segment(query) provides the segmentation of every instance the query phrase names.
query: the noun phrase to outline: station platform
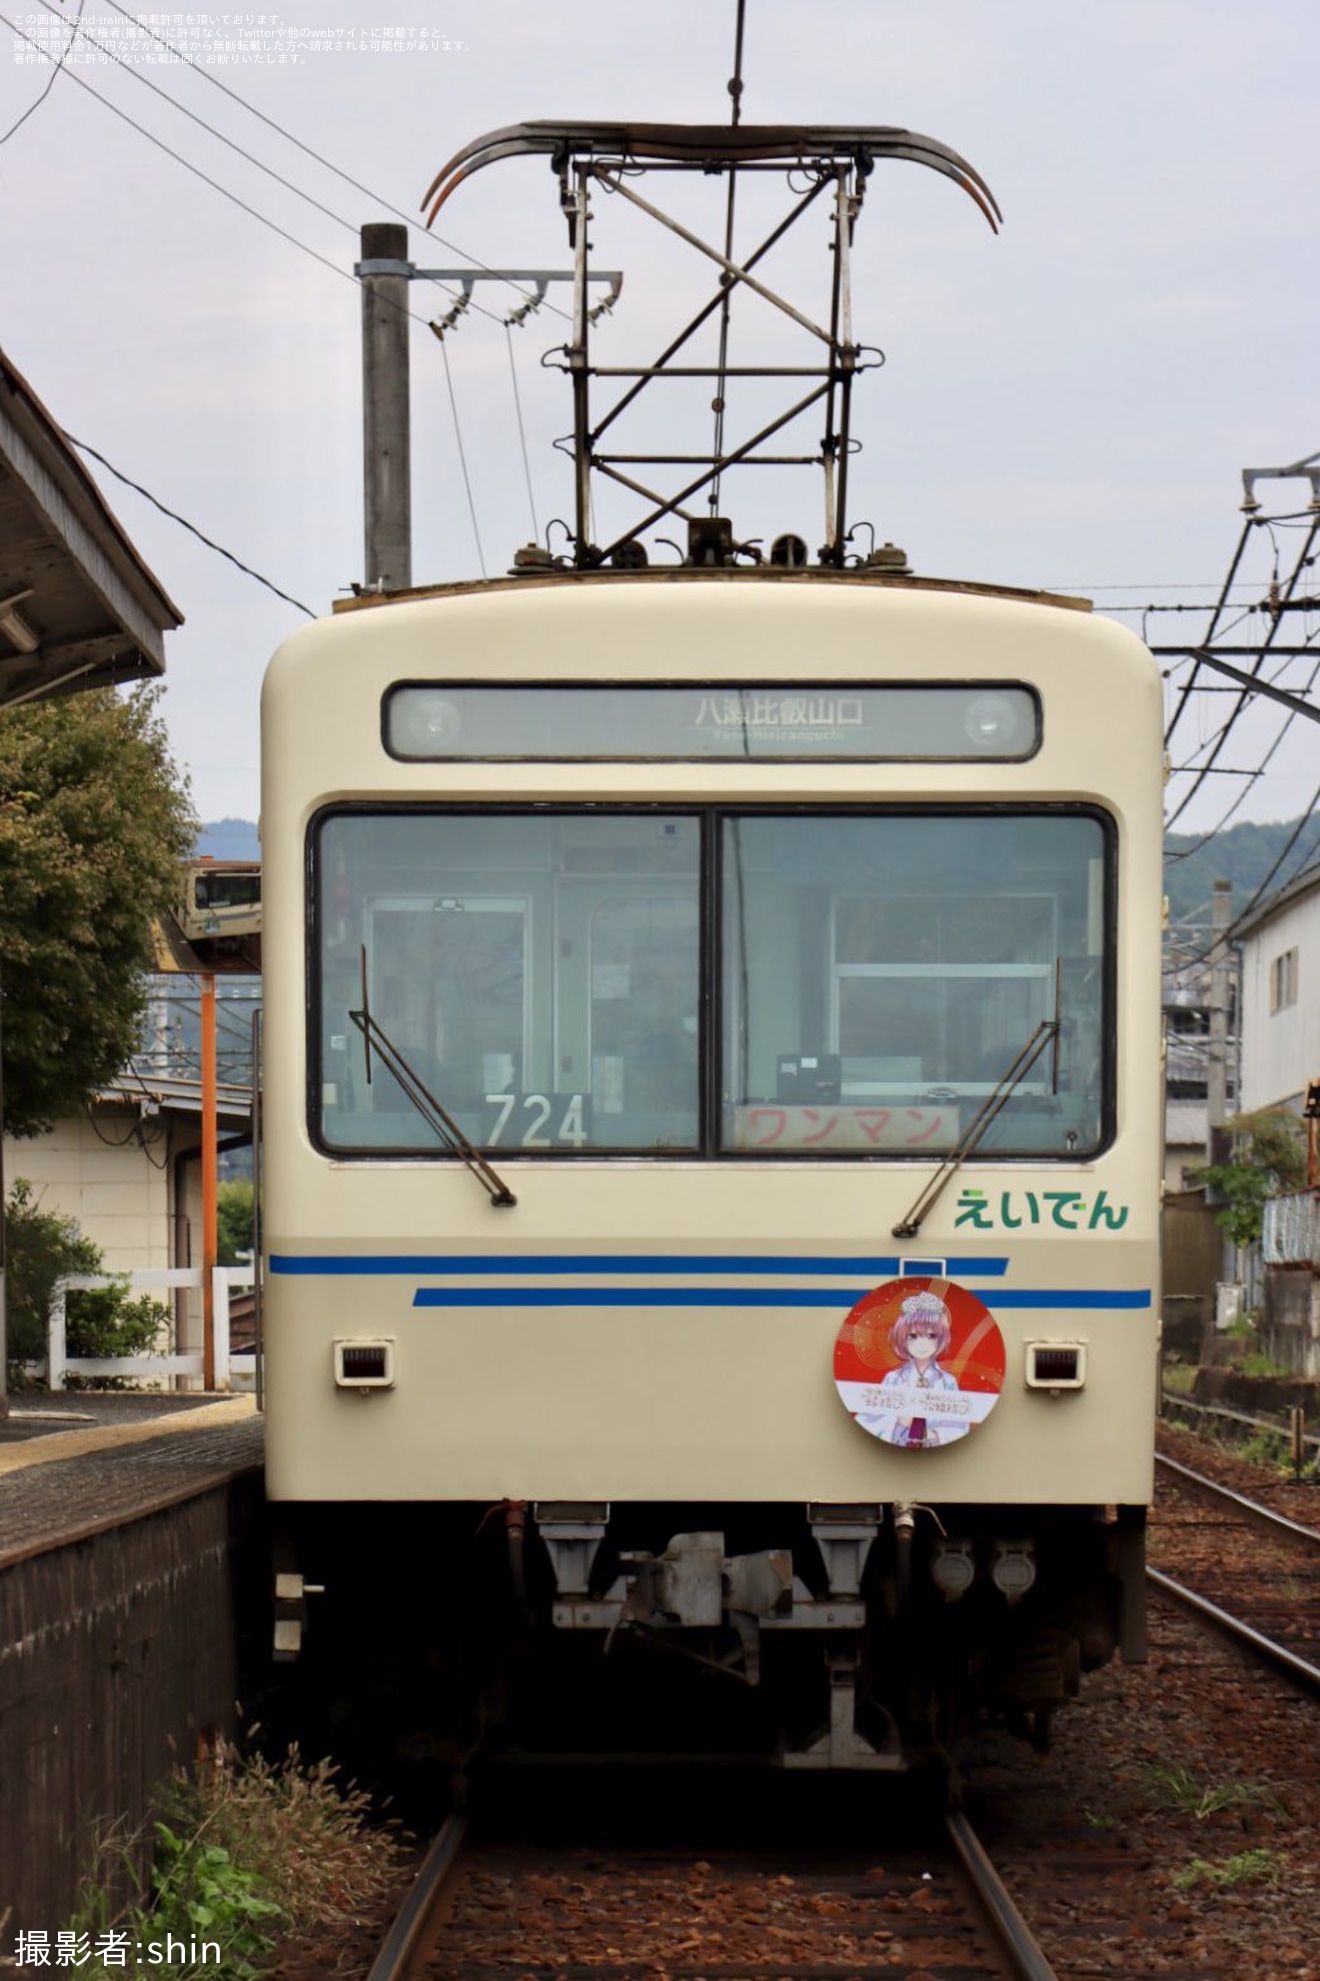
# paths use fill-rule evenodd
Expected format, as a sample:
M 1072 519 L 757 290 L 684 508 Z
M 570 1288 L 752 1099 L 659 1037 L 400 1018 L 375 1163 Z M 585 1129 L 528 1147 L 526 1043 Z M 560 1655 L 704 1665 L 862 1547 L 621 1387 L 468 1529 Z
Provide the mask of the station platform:
M 263 1465 L 264 1423 L 252 1396 L 159 1396 L 66 1392 L 57 1396 L 31 1392 L 11 1399 L 10 1415 L 0 1425 L 0 1569 L 178 1503 Z

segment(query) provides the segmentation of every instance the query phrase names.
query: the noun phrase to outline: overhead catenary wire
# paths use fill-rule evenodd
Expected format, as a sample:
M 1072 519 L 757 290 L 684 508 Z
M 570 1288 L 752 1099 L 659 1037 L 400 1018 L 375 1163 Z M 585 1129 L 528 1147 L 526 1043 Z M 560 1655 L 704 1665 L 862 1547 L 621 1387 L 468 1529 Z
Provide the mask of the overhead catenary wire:
M 532 524 L 532 541 L 540 541 L 540 535 L 527 441 L 517 377 L 513 346 L 511 324 L 506 320 L 505 329 L 511 380 L 517 420 L 518 432 Z
M 90 84 L 69 68 L 68 78 L 155 147 L 263 226 L 342 279 L 358 284 L 358 278 L 271 220 L 156 136 Z M 53 60 L 34 38 L 26 33 L 9 17 L 0 12 L 0 22 L 49 59 Z
M 1315 817 L 1320 806 L 1320 785 L 1316 786 L 1304 812 L 1298 820 L 1274 863 L 1245 904 L 1237 913 L 1226 929 L 1218 932 L 1214 941 L 1198 955 L 1184 959 L 1184 965 L 1206 962 L 1214 952 L 1232 940 L 1242 928 L 1257 903 L 1266 897 L 1276 876 L 1307 826 Z M 1303 868 L 1288 877 L 1282 886 L 1290 886 L 1315 863 L 1308 850 Z
M 1222 584 L 1218 598 L 1212 610 L 1209 625 L 1199 645 L 1208 645 L 1212 639 L 1235 579 L 1251 533 L 1251 518 L 1244 523 L 1227 575 Z M 1182 691 L 1181 698 L 1165 730 L 1165 743 L 1167 748 L 1175 727 L 1185 709 L 1197 677 L 1198 669 L 1194 666 Z
M 442 338 L 440 343 L 457 449 L 477 553 L 478 563 L 483 580 L 487 577 L 487 573 L 459 417 L 446 341 Z
M 356 236 L 360 232 L 355 223 L 323 204 L 189 108 L 173 95 L 139 72 L 135 65 L 127 62 L 111 48 L 84 29 L 83 39 L 159 98 L 255 168 L 326 217 Z M 347 279 L 356 282 L 359 278 L 330 261 L 316 250 L 286 232 L 206 174 L 122 111 L 106 97 L 76 76 L 74 80 L 151 142 L 157 144 L 179 163 L 276 232 Z M 60 10 L 49 0 L 40 0 L 40 4 L 57 17 Z M 501 319 L 473 303 L 478 312 L 497 322 Z M 426 322 L 425 318 L 410 310 L 408 314 L 417 322 Z M 49 56 L 32 37 L 26 37 L 40 52 Z M 450 296 L 458 293 L 440 284 Z
M 1191 846 L 1170 857 L 1171 862 L 1183 859 L 1197 851 L 1227 825 L 1241 807 L 1252 789 L 1265 773 L 1296 719 L 1295 714 L 1290 713 L 1284 719 L 1265 754 L 1255 766 L 1245 771 L 1228 770 L 1216 765 L 1214 775 L 1241 775 L 1244 781 L 1238 794 L 1212 830 L 1204 834 Z M 1320 673 L 1320 658 L 1300 691 L 1304 695 L 1309 694 Z
M 86 0 L 79 0 L 78 10 L 71 27 L 68 40 L 41 92 L 28 107 L 0 137 L 0 145 L 7 143 L 45 101 L 62 71 L 78 37 Z
M 417 220 L 343 170 L 253 104 L 143 20 L 115 0 L 107 0 L 107 4 L 124 19 L 134 24 L 139 30 L 291 145 L 345 183 L 412 228 L 417 226 Z M 452 253 L 485 273 L 493 275 L 497 272 L 465 249 L 432 232 L 429 237 Z M 508 285 L 525 297 L 534 294 L 511 280 Z M 546 307 L 566 319 L 568 313 L 547 302 Z
M 161 513 L 191 533 L 208 548 L 223 557 L 278 597 L 313 619 L 318 616 L 313 609 L 286 592 L 224 547 L 213 540 L 187 519 L 166 505 L 148 489 L 122 472 L 94 447 L 63 431 L 62 436 L 71 445 L 96 460 L 119 481 L 143 497 Z
M 1252 675 L 1261 676 L 1285 609 L 1292 603 L 1302 576 L 1312 562 L 1317 534 L 1320 530 L 1320 515 L 1310 514 L 1308 533 L 1286 581 L 1280 585 L 1276 540 L 1274 566 L 1267 609 L 1272 615 L 1270 624 L 1261 641 Z M 1199 768 L 1188 791 L 1183 794 L 1166 821 L 1166 828 L 1174 825 L 1219 766 L 1219 760 L 1231 732 L 1254 698 L 1250 685 L 1240 688 L 1230 715 L 1213 738 L 1205 761 Z M 1266 526 L 1276 519 L 1247 517 L 1227 577 L 1201 645 L 1211 648 L 1215 630 L 1226 603 L 1228 590 L 1237 573 L 1252 528 Z M 1166 746 L 1170 746 L 1196 686 L 1203 662 L 1196 662 L 1191 668 L 1166 729 Z M 1205 844 L 1239 808 L 1252 784 L 1247 781 L 1224 816 L 1197 844 Z M 1277 734 L 1263 763 L 1257 767 L 1263 772 L 1291 722 L 1290 716 Z M 1191 846 L 1170 857 L 1175 860 L 1188 857 L 1196 848 Z M 1316 678 L 1313 670 L 1307 689 Z
M 270 219 L 153 133 L 90 84 L 70 70 L 70 79 L 98 101 L 121 121 L 127 124 L 150 143 L 252 218 L 341 278 L 360 286 L 360 277 L 342 267 Z M 309 607 L 289 595 L 207 536 L 194 525 L 162 502 L 149 491 L 116 468 L 98 451 L 86 444 L 74 441 L 73 444 L 90 454 L 126 485 L 132 488 L 165 514 L 195 535 L 208 547 L 226 558 L 257 581 L 310 617 L 318 616 Z M 139 76 L 135 70 L 111 50 L 99 43 L 95 43 L 110 59 L 123 68 L 191 120 L 199 125 L 254 165 L 318 209 L 324 215 L 356 232 L 351 223 L 299 189 L 227 137 L 146 78 Z M 54 57 L 5 14 L 0 13 L 0 21 L 47 59 L 54 61 Z M 457 433 L 458 419 L 453 381 L 447 357 L 445 363 L 447 385 Z M 469 296 L 464 299 L 467 305 L 494 322 L 502 321 L 494 313 L 484 309 Z M 406 314 L 418 323 L 428 323 L 428 319 L 404 305 L 394 304 L 391 299 L 391 307 L 402 308 Z M 460 458 L 465 482 L 469 489 L 469 502 L 471 502 L 470 484 L 460 436 L 459 441 Z M 480 539 L 473 510 L 473 527 L 478 543 L 478 555 L 481 559 Z M 46 0 L 41 0 L 49 12 L 57 12 Z M 189 58 L 180 56 L 194 67 Z M 126 13 L 126 18 L 137 19 Z M 152 32 L 144 26 L 143 32 Z M 481 569 L 485 576 L 484 561 Z M 454 252 L 463 252 L 455 247 Z

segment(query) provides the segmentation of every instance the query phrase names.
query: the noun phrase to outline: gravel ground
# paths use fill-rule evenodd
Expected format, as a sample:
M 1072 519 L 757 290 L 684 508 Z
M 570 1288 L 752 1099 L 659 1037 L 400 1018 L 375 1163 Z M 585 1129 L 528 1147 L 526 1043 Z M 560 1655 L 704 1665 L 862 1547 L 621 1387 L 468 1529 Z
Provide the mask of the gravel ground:
M 1306 1698 L 1175 1607 L 1152 1596 L 1149 1663 L 1136 1669 L 1117 1666 L 1086 1681 L 1081 1703 L 1060 1717 L 1054 1751 L 1044 1758 L 1016 1753 L 979 1779 L 991 1852 L 1011 1866 L 1009 1881 L 1065 1981 L 1113 1975 L 1219 1977 L 1248 1981 L 1320 1981 L 1314 1923 L 1320 1918 L 1320 1703 Z M 1169 1455 L 1299 1519 L 1316 1518 L 1316 1489 L 1280 1484 L 1272 1473 L 1187 1434 L 1160 1432 Z M 1153 1561 L 1177 1578 L 1182 1523 L 1161 1525 L 1158 1497 L 1149 1550 Z M 1098 1875 L 1107 1857 L 1119 1867 Z M 1320 1557 L 1310 1576 L 1320 1582 Z
M 1152 1596 L 1149 1663 L 1139 1668 L 1117 1665 L 1084 1681 L 1082 1700 L 1059 1718 L 1054 1751 L 1042 1757 L 1009 1740 L 991 1742 L 972 1787 L 970 1814 L 1062 1981 L 1142 1981 L 1320 1981 L 1320 1767 L 1320 1703 L 1305 1698 L 1182 1612 Z M 1320 1526 L 1320 1491 L 1278 1482 L 1272 1474 L 1184 1432 L 1160 1432 L 1169 1454 Z M 360 1976 L 369 1967 L 375 1928 L 367 1920 L 343 1942 L 286 1947 L 275 1971 L 280 1981 L 309 1981 L 312 1975 Z M 650 1960 L 651 1974 L 717 1977 L 724 1962 L 708 1947 L 700 1962 Z M 1176 1524 L 1162 1526 L 1156 1505 L 1151 1556 L 1176 1576 Z M 896 1976 L 913 1974 L 910 1958 L 893 1966 Z

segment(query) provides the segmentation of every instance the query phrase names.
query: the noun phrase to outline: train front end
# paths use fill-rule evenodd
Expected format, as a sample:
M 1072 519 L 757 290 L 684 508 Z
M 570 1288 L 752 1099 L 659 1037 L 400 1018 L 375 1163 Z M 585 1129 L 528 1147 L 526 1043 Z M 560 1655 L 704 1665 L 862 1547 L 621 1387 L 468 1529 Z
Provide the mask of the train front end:
M 509 1639 L 530 1693 L 625 1700 L 633 1748 L 659 1744 L 667 1697 L 714 1696 L 718 1721 L 798 1767 L 896 1768 L 999 1717 L 1043 1735 L 1084 1668 L 1142 1653 L 1142 1580 L 1158 1352 L 1160 701 L 1156 667 L 1136 639 L 1065 601 L 858 574 L 688 573 L 546 578 L 363 604 L 294 635 L 272 663 L 265 695 L 265 1365 L 269 1492 L 310 1540 L 280 1587 L 280 1646 L 293 1652 L 318 1601 L 306 1587 L 364 1578 L 355 1611 L 419 1652 L 442 1695 Z

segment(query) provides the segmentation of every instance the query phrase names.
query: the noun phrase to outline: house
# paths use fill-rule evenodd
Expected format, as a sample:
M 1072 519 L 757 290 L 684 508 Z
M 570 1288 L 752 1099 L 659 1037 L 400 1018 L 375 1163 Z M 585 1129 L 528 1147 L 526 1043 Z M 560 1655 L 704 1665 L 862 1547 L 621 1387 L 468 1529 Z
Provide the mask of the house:
M 44 1135 L 4 1141 L 4 1171 L 10 1187 L 20 1179 L 30 1183 L 37 1209 L 69 1218 L 102 1251 L 104 1270 L 114 1273 L 198 1266 L 204 1257 L 201 1185 L 201 1081 L 156 1077 L 131 1070 L 91 1101 L 81 1116 L 60 1122 Z M 222 1084 L 217 1091 L 220 1147 L 248 1144 L 252 1095 L 247 1087 Z M 204 1332 L 201 1290 L 164 1296 L 174 1303 L 176 1347 L 181 1352 L 199 1349 Z
M 1240 1112 L 1249 1113 L 1272 1106 L 1300 1111 L 1307 1082 L 1320 1075 L 1320 868 L 1308 869 L 1246 916 L 1240 925 L 1242 1038 Z
M 183 618 L 129 540 L 67 437 L 18 370 L 0 350 L 0 709 L 45 696 L 154 678 L 165 672 L 164 633 L 180 625 Z M 5 1416 L 4 1277 L 0 1261 L 0 1417 Z M 75 1166 L 94 1153 L 90 1147 L 81 1156 L 67 1152 Z
M 10 1187 L 20 1178 L 31 1184 L 40 1208 L 69 1218 L 101 1249 L 107 1272 L 168 1268 L 199 1263 L 202 1257 L 200 1168 L 201 1088 L 199 1080 L 162 1079 L 130 1072 L 95 1097 L 81 1116 L 57 1123 L 47 1134 L 4 1141 L 4 1171 Z M 249 1134 L 250 1094 L 244 1087 L 222 1085 L 217 1092 L 221 1137 L 246 1143 Z
M 1163 1314 L 1166 1348 L 1176 1357 L 1197 1360 L 1216 1317 L 1216 1287 L 1222 1276 L 1223 1237 L 1196 1172 L 1207 1161 L 1210 973 L 1203 959 L 1166 968 L 1162 983 L 1166 1049 L 1165 1130 L 1163 1176 Z
M 1310 1085 L 1320 1078 L 1320 868 L 1307 869 L 1243 920 L 1240 929 L 1242 969 L 1242 1112 L 1282 1107 L 1301 1115 Z M 1264 1302 L 1259 1328 L 1264 1348 L 1276 1361 L 1304 1376 L 1320 1377 L 1320 1200 L 1311 1189 L 1281 1195 L 1267 1204 L 1263 1234 Z

